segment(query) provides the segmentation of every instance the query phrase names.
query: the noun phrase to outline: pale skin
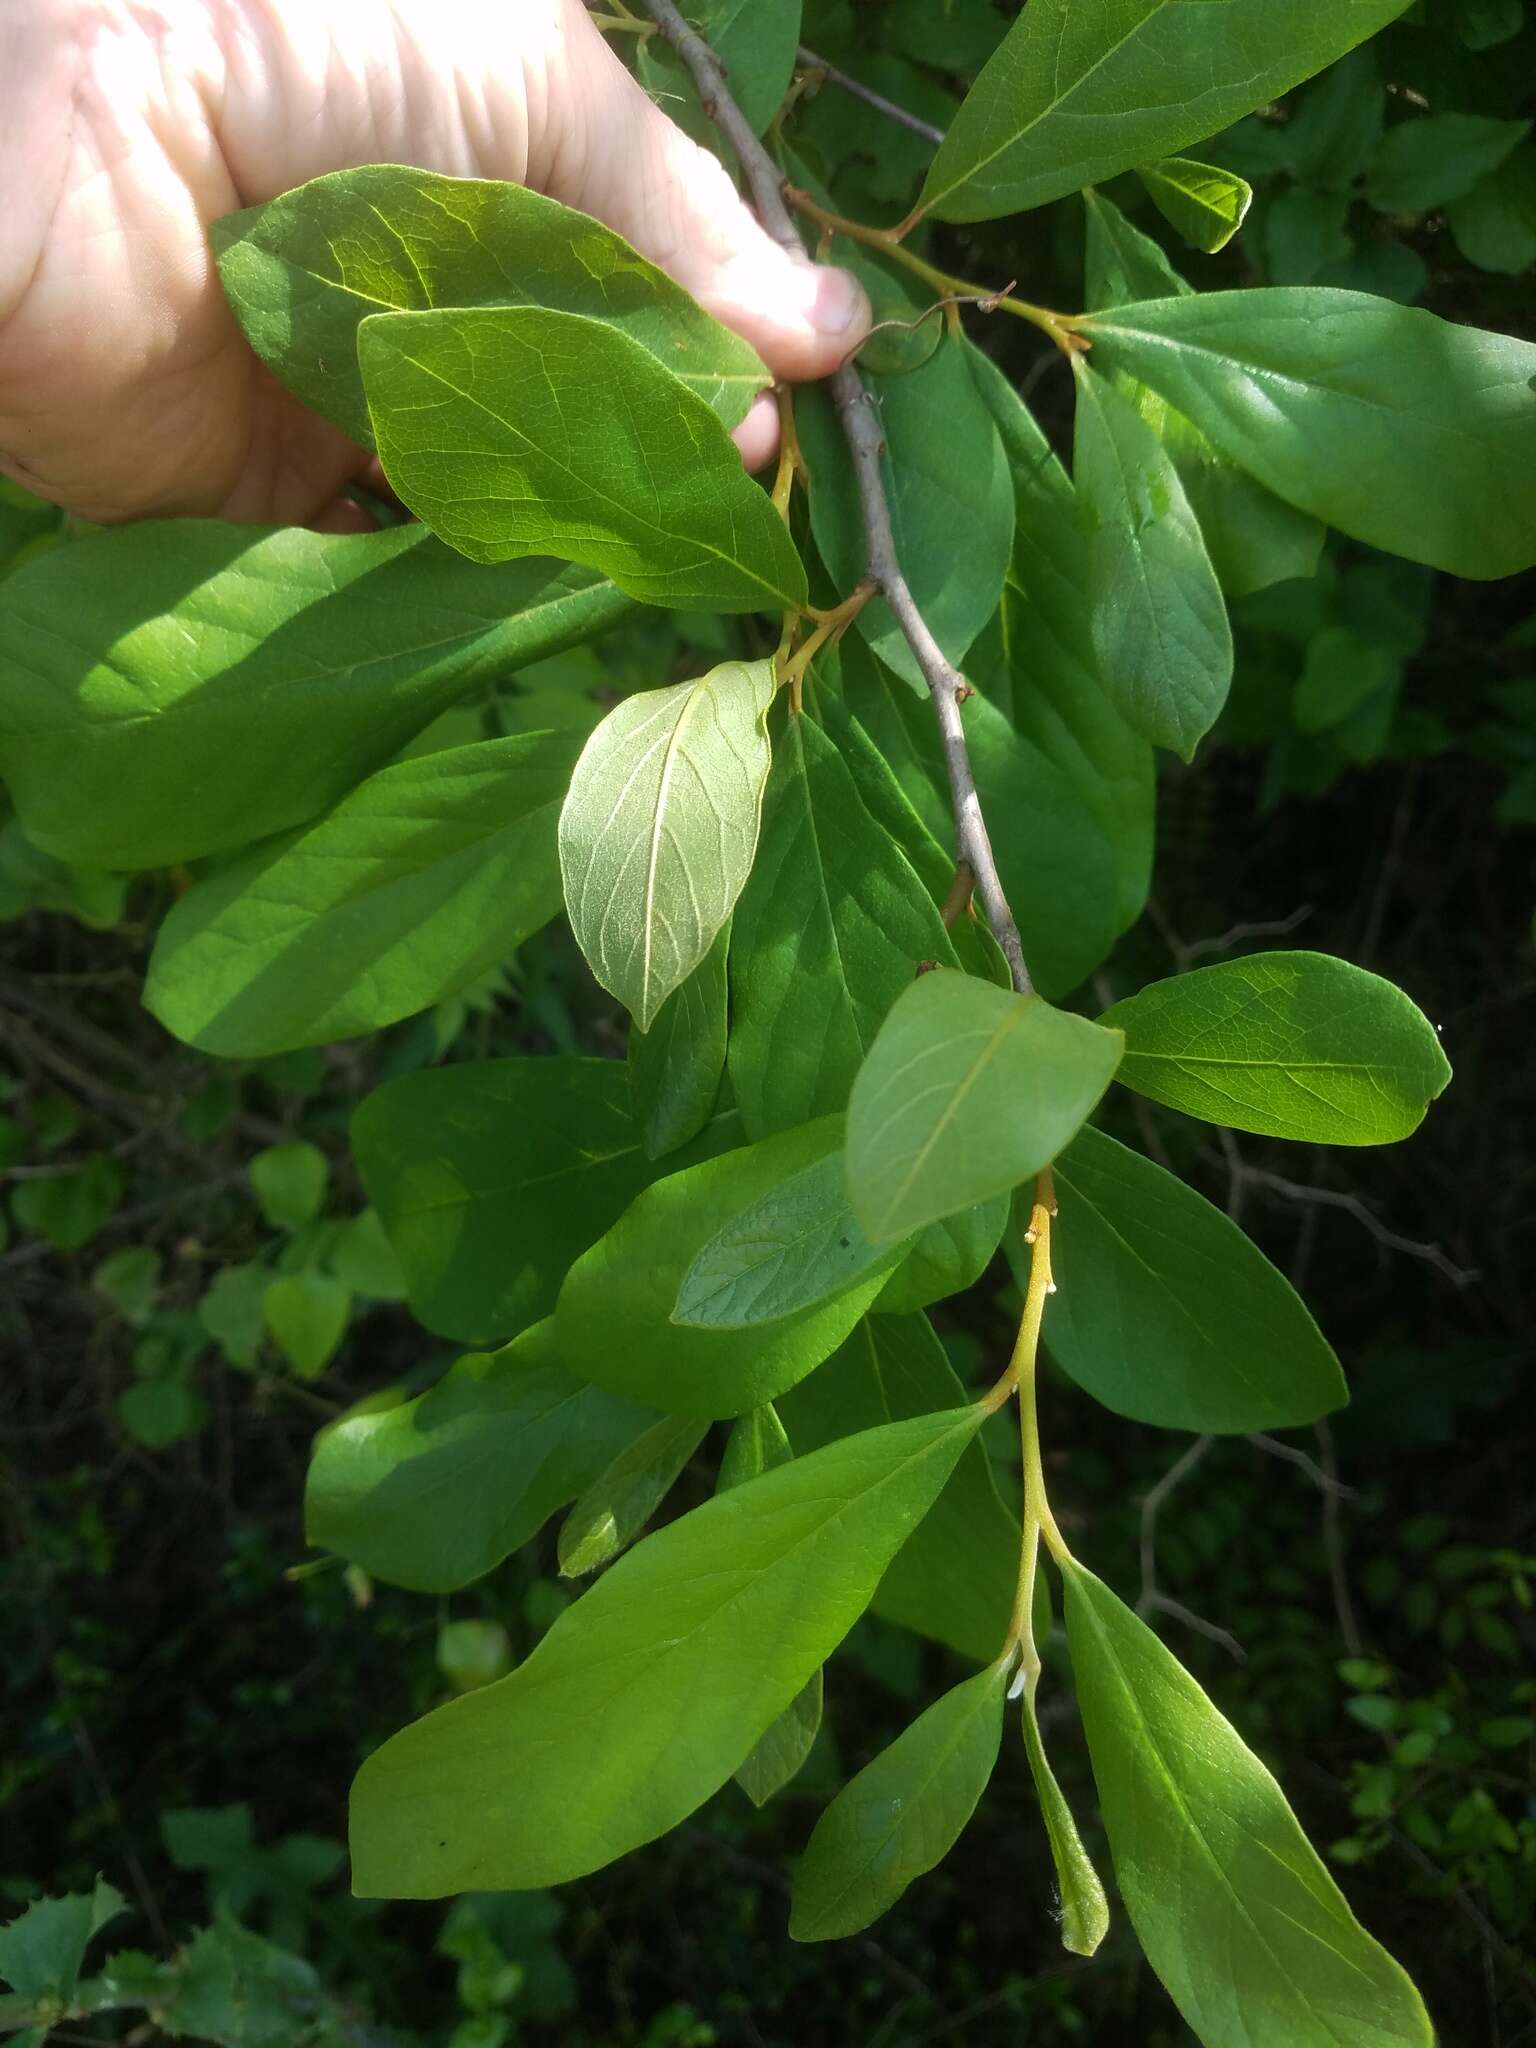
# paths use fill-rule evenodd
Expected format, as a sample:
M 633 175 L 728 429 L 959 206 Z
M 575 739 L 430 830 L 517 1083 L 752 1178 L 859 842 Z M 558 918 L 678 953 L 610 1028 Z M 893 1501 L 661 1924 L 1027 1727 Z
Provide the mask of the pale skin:
M 780 380 L 825 376 L 857 346 L 869 324 L 868 302 L 848 273 L 793 260 L 759 228 L 716 161 L 680 132 L 633 82 L 575 0 L 0 0 L 0 471 L 92 521 L 187 513 L 345 529 L 368 523 L 344 487 L 368 473 L 367 453 L 296 402 L 255 361 L 222 298 L 207 241 L 209 223 L 328 171 L 381 161 L 525 183 L 607 221 L 755 347 Z M 735 434 L 749 467 L 764 464 L 777 448 L 777 408 L 765 396 Z

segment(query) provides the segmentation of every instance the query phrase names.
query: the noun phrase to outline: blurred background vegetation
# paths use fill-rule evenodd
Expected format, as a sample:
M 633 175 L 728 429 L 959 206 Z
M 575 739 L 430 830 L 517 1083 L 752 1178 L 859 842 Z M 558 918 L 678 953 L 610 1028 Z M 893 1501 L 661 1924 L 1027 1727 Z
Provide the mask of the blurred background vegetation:
M 554 929 L 461 998 L 372 1039 L 247 1065 L 215 1063 L 171 1042 L 136 1001 L 149 938 L 180 878 L 123 879 L 59 866 L 0 808 L 0 1603 L 9 1623 L 0 1698 L 0 1920 L 106 1875 L 127 1903 L 92 1955 L 129 1944 L 164 2025 L 239 2048 L 307 2042 L 742 2048 L 1186 2040 L 1122 1921 L 1091 1964 L 1058 1948 L 1048 1856 L 1016 1744 L 958 1850 L 865 1939 L 805 1950 L 786 1941 L 784 1872 L 830 1788 L 892 1737 L 944 1678 L 944 1653 L 867 1620 L 835 1663 L 826 1729 L 804 1774 L 760 1813 L 732 1786 L 668 1840 L 563 1893 L 386 1906 L 347 1895 L 344 1792 L 359 1757 L 406 1718 L 527 1649 L 564 1603 L 549 1537 L 452 1602 L 423 1600 L 305 1560 L 299 1505 L 309 1437 L 328 1416 L 389 1380 L 429 1381 L 451 1354 L 415 1327 L 345 1148 L 349 1113 L 378 1081 L 433 1062 L 530 1050 L 621 1051 L 621 1022 Z M 1531 1062 L 1536 831 L 1536 591 L 1462 583 L 1332 540 L 1317 576 L 1239 600 L 1233 701 L 1194 769 L 1165 760 L 1153 905 L 1081 1000 L 1090 1007 L 1191 962 L 1284 941 L 1337 953 L 1398 980 L 1441 1027 L 1457 1081 L 1414 1140 L 1381 1153 L 1306 1152 L 1198 1129 L 1146 1105 L 1124 1133 L 1227 1205 L 1304 1292 L 1347 1364 L 1354 1405 L 1315 1436 L 1193 1444 L 1110 1417 L 1055 1379 L 1043 1393 L 1053 1489 L 1107 1577 L 1135 1595 L 1279 1774 L 1361 1916 L 1417 1976 L 1448 2045 L 1536 2042 L 1535 1462 L 1528 1385 L 1536 1291 L 1536 1066 Z M 1219 258 L 1182 250 L 1130 179 L 1110 191 L 1198 285 L 1317 282 L 1362 287 L 1495 329 L 1536 334 L 1536 144 L 1523 131 L 1536 85 L 1536 10 L 1518 0 L 1424 0 L 1370 47 L 1204 149 L 1255 183 L 1248 225 Z M 939 127 L 1013 14 L 979 0 L 807 0 L 805 39 L 827 61 Z M 735 628 L 663 616 L 449 713 L 412 751 L 589 711 Z M 909 206 L 931 144 L 812 73 L 783 138 L 851 215 L 887 223 Z M 938 261 L 1062 306 L 1078 303 L 1082 208 L 1073 200 L 1004 226 L 943 231 Z M 937 1321 L 966 1377 L 997 1372 L 1018 1298 L 1004 1264 Z M 1061 443 L 1071 404 L 1060 360 L 969 315 Z M 69 538 L 49 511 L 0 485 L 0 572 Z M 1045 1704 L 1058 1770 L 1085 1821 L 1093 1796 L 1064 1687 Z M 138 2011 L 71 2023 L 54 2040 L 158 2039 Z M 677 1508 L 708 1491 L 704 1470 L 685 1476 Z

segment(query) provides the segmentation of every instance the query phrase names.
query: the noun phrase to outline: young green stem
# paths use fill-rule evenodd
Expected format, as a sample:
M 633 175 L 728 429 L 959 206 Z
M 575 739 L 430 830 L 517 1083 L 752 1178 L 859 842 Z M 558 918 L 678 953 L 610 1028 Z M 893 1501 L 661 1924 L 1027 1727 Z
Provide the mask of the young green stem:
M 941 270 L 905 247 L 901 238 L 908 224 L 895 229 L 876 228 L 825 209 L 807 192 L 788 184 L 785 190 L 789 202 L 828 235 L 840 234 L 876 249 L 923 280 L 951 302 L 969 301 L 1012 314 L 1045 332 L 1068 356 L 1083 349 L 1084 343 L 1072 332 L 1066 317 L 1013 296 L 1011 288 L 994 291 Z
M 989 1413 L 997 1412 L 1011 1397 L 1018 1397 L 1023 1478 L 1020 1569 L 1016 1598 L 1002 1655 L 1020 1651 L 1025 1684 L 1032 1688 L 1039 1673 L 1039 1660 L 1033 1637 L 1033 1606 L 1040 1537 L 1059 1564 L 1071 1555 L 1049 1505 L 1042 1462 L 1036 1402 L 1036 1377 L 1039 1342 L 1046 1300 L 1054 1290 L 1051 1260 L 1051 1229 L 1056 1207 L 1052 1172 L 1048 1166 L 1037 1176 L 1030 1221 L 1024 1237 L 1032 1252 L 1020 1327 L 1008 1368 L 982 1403 Z

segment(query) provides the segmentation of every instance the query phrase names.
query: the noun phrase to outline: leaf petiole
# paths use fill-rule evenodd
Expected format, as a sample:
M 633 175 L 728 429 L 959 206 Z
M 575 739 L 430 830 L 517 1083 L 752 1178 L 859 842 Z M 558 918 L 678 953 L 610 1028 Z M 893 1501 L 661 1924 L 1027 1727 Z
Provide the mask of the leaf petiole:
M 1069 318 L 1014 296 L 1010 286 L 996 291 L 942 271 L 905 247 L 902 239 L 914 223 L 910 218 L 892 229 L 879 229 L 830 211 L 803 190 L 787 183 L 783 191 L 790 204 L 818 226 L 824 238 L 840 234 L 876 249 L 920 278 L 950 302 L 945 310 L 953 325 L 956 302 L 974 302 L 989 311 L 1002 310 L 1027 321 L 1048 335 L 1069 358 L 1087 345 L 1073 330 Z

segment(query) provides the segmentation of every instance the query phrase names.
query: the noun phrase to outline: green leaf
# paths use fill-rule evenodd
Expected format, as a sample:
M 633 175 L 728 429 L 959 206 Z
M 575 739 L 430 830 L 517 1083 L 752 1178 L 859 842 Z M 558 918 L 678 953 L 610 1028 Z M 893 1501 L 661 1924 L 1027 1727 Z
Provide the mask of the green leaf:
M 1142 300 L 1191 295 L 1193 288 L 1182 277 L 1159 244 L 1130 221 L 1121 209 L 1094 188 L 1083 192 L 1085 227 L 1084 267 L 1085 305 L 1094 312 Z
M 624 1447 L 589 1485 L 571 1509 L 558 1534 L 559 1572 L 568 1577 L 585 1576 L 618 1555 L 644 1528 L 703 1441 L 710 1425 L 688 1417 L 665 1416 Z
M 118 1159 L 107 1153 L 94 1153 L 80 1168 L 14 1185 L 10 1195 L 11 1211 L 18 1228 L 44 1238 L 62 1253 L 78 1251 L 93 1238 L 120 1207 L 126 1179 Z
M 931 1510 L 891 1562 L 874 1597 L 874 1608 L 883 1618 L 945 1644 L 977 1663 L 995 1657 L 1008 1625 L 1016 1587 L 1019 1519 L 1003 1505 L 986 1451 L 979 1442 L 967 1447 Z M 815 1450 L 852 1432 L 953 1407 L 966 1395 L 929 1323 L 921 1315 L 870 1314 L 860 1322 L 836 1353 L 777 1403 L 796 1451 Z
M 996 428 L 971 379 L 967 349 L 947 340 L 922 367 L 897 377 L 868 377 L 869 403 L 876 409 L 884 449 L 882 469 L 897 553 L 918 606 L 944 654 L 957 665 L 995 610 L 1008 564 L 1013 524 L 1012 488 Z M 842 429 L 830 397 L 813 387 L 797 400 L 796 425 L 809 469 L 811 527 L 818 548 L 840 593 L 850 592 L 865 574 L 866 546 L 860 500 Z M 926 684 L 888 605 L 877 597 L 862 608 L 855 623 L 862 638 L 888 667 L 926 695 Z
M 261 1302 L 271 1275 L 267 1268 L 254 1262 L 221 1267 L 197 1307 L 198 1320 L 229 1363 L 242 1367 L 253 1364 L 265 1337 L 265 1320 Z
M 449 1593 L 478 1579 L 530 1539 L 551 1515 L 574 1499 L 625 1448 L 655 1421 L 655 1414 L 576 1379 L 557 1359 L 551 1318 L 527 1331 L 498 1353 L 463 1356 L 428 1392 L 407 1401 L 390 1395 L 370 1397 L 326 1427 L 316 1440 L 305 1488 L 305 1528 L 309 1543 L 341 1555 L 385 1582 L 423 1593 Z
M 737 1329 L 782 1319 L 844 1292 L 877 1265 L 891 1266 L 892 1254 L 870 1245 L 848 1207 L 841 1154 L 834 1152 L 793 1174 L 733 1216 L 703 1246 L 683 1275 L 671 1319 L 677 1324 L 707 1329 Z
M 267 1148 L 253 1156 L 247 1169 L 263 1216 L 276 1228 L 293 1231 L 316 1219 L 323 1205 L 329 1180 L 329 1163 L 320 1148 L 305 1140 L 296 1140 Z
M 894 1005 L 855 1083 L 848 1112 L 847 1171 L 854 1212 L 875 1242 L 889 1241 L 1019 1185 L 1051 1161 L 1078 1129 L 1108 1084 L 1120 1057 L 1121 1037 L 1032 997 L 1022 997 L 945 969 L 921 977 Z
M 751 873 L 771 755 L 764 721 L 776 687 L 772 661 L 722 663 L 697 680 L 633 695 L 615 707 L 592 734 L 578 761 L 560 817 L 559 848 L 566 904 L 574 934 L 596 978 L 630 1010 L 640 1030 L 648 1031 L 665 1001 L 706 958 Z
M 1156 1426 L 1202 1432 L 1250 1432 L 1302 1426 L 1344 1405 L 1348 1393 L 1335 1356 L 1296 1291 L 1229 1217 L 1164 1169 L 1088 1127 L 1055 1163 L 1061 1222 L 1052 1250 L 1057 1289 L 1045 1317 L 1045 1340 L 1053 1357 L 1085 1390 L 1116 1412 Z
M 126 1901 L 114 1887 L 98 1876 L 93 1891 L 36 1900 L 0 1930 L 0 1976 L 23 1998 L 55 1997 L 67 2003 L 73 1998 L 88 1943 L 97 1931 L 127 1910 Z
M 733 1009 L 728 1057 L 733 1089 L 748 1132 L 761 1136 L 846 1106 L 850 1087 L 888 1009 L 926 959 L 954 965 L 955 955 L 936 906 L 903 851 L 868 813 L 841 751 L 810 718 L 790 714 L 776 746 L 757 859 L 736 911 L 730 961 Z
M 1208 254 L 1224 248 L 1244 222 L 1253 197 L 1252 187 L 1234 172 L 1175 155 L 1139 166 L 1137 174 L 1159 211 L 1188 244 Z
M 459 1692 L 467 1692 L 505 1675 L 512 1663 L 510 1640 L 506 1629 L 499 1621 L 466 1619 L 446 1624 L 440 1629 L 436 1649 L 436 1661 L 440 1671 Z
M 636 341 L 599 321 L 537 307 L 376 315 L 359 329 L 359 354 L 380 457 L 391 486 L 426 525 L 473 561 L 496 562 L 531 554 L 554 554 L 601 571 L 633 597 L 657 604 L 725 611 L 782 610 L 805 600 L 805 575 L 786 528 L 765 492 L 748 477 L 726 428 L 711 408 Z
M 1459 251 L 1482 269 L 1517 276 L 1536 262 L 1536 147 L 1527 144 L 1511 155 L 1499 169 L 1447 209 L 1447 219 Z
M 791 1704 L 777 1717 L 733 1776 L 755 1806 L 762 1807 L 799 1773 L 810 1753 L 820 1729 L 824 1704 L 824 1672 L 817 1670 Z
M 1159 436 L 1177 470 L 1223 591 L 1234 597 L 1315 572 L 1325 536 L 1324 525 L 1286 503 L 1221 453 L 1205 435 L 1164 399 L 1126 375 L 1115 379 L 1118 388 Z M 1087 226 L 1085 276 L 1087 305 L 1095 313 L 1144 299 L 1191 294 L 1189 285 L 1172 269 L 1161 249 L 1127 220 L 1119 209 L 1097 192 L 1084 193 Z
M 659 1160 L 688 1142 L 707 1124 L 720 1094 L 727 1049 L 727 960 L 731 928 L 728 920 L 698 966 L 661 1006 L 649 1031 L 631 1030 L 628 1042 L 628 1066 L 635 1118 L 648 1158 Z
M 693 0 L 686 19 L 711 47 L 727 71 L 734 100 L 755 133 L 762 135 L 783 101 L 793 74 L 801 21 L 801 0 Z M 671 50 L 656 36 L 639 44 L 639 74 L 642 81 L 676 119 L 674 96 L 696 97 L 691 80 Z
M 1125 1031 L 1126 1051 L 1118 1078 L 1144 1095 L 1195 1116 L 1236 1129 L 1306 1142 L 1361 1145 L 1394 1142 L 1412 1133 L 1452 1075 L 1433 1027 L 1401 989 L 1370 972 L 1330 956 L 1303 952 L 1275 952 L 1229 960 L 1151 985 L 1113 1006 L 1101 1021 Z
M 1007 1666 L 1000 1661 L 947 1692 L 843 1788 L 821 1817 L 796 1868 L 789 1930 L 792 1939 L 805 1942 L 839 1938 L 861 1931 L 893 1906 L 910 1884 L 936 1866 L 955 1844 L 984 1792 L 1000 1747 Z
M 1458 0 L 1456 30 L 1460 41 L 1469 49 L 1480 51 L 1500 45 L 1516 36 L 1525 24 L 1523 0 Z
M 343 1224 L 325 1257 L 329 1270 L 355 1293 L 375 1301 L 404 1301 L 407 1297 L 407 1290 L 397 1257 L 386 1236 L 376 1210 L 370 1207 Z
M 1041 1807 L 1057 1877 L 1062 1945 L 1070 1952 L 1082 1956 L 1093 1956 L 1109 1930 L 1110 1914 L 1101 1881 L 1083 1845 L 1077 1825 L 1045 1753 L 1036 1712 L 1034 1686 L 1027 1686 L 1023 1698 L 1022 1725 L 1026 1754 Z
M 1082 1565 L 1064 1565 L 1068 1637 L 1082 1714 L 1121 1894 L 1149 1960 L 1205 2048 L 1430 2048 L 1432 2031 L 1416 1991 L 1395 1962 L 1361 1927 L 1303 1834 L 1273 1777 L 1149 1629 Z
M 1286 582 L 1316 575 L 1327 531 L 1320 521 L 1294 508 L 1229 460 L 1183 416 L 1148 392 L 1146 400 L 1162 409 L 1164 443 L 1178 473 L 1222 590 L 1229 597 L 1240 597 Z
M 384 312 L 495 306 L 543 306 L 608 322 L 654 355 L 733 428 L 770 377 L 750 345 L 706 314 L 686 291 L 602 223 L 520 185 L 445 176 L 388 163 L 336 172 L 214 223 L 211 234 L 224 290 L 253 348 L 289 389 L 359 442 L 371 443 L 370 420 L 358 364 L 358 328 L 364 319 Z
M 1268 280 L 1272 285 L 1297 286 L 1313 283 L 1321 273 L 1351 259 L 1354 247 L 1348 224 L 1351 197 L 1345 192 L 1319 192 L 1302 185 L 1281 191 L 1263 216 L 1262 244 Z
M 56 544 L 63 518 L 58 507 L 38 497 L 6 477 L 0 480 L 0 577 L 5 576 L 35 552 L 41 553 Z
M 1119 875 L 1110 840 L 1084 813 L 1079 781 L 978 692 L 966 702 L 963 716 L 978 795 L 1006 892 L 1016 911 L 1031 974 L 1041 992 L 1053 997 L 1069 992 L 1104 960 L 1118 929 Z M 864 653 L 845 645 L 843 688 L 848 706 L 899 782 L 901 790 L 940 846 L 952 848 L 954 828 L 943 755 L 930 705 L 888 678 Z M 952 854 L 943 856 L 944 887 L 953 879 Z
M 296 1373 L 306 1380 L 320 1375 L 333 1358 L 345 1334 L 351 1307 L 350 1292 L 340 1281 L 312 1269 L 274 1279 L 263 1292 L 263 1309 L 267 1330 Z
M 130 1324 L 142 1326 L 153 1310 L 160 1291 L 162 1262 L 160 1253 L 149 1245 L 136 1245 L 109 1254 L 97 1267 L 91 1277 L 91 1290 L 104 1296 Z
M 1393 650 L 1367 640 L 1347 626 L 1325 628 L 1308 643 L 1302 671 L 1291 699 L 1292 720 L 1300 732 L 1318 732 L 1339 725 L 1373 697 L 1395 691 L 1402 675 L 1402 663 Z
M 1000 1196 L 925 1227 L 882 1291 L 875 1304 L 882 1314 L 897 1314 L 918 1309 L 966 1290 L 982 1276 L 997 1249 L 1010 1211 L 1007 1197 Z
M 1087 542 L 1073 486 L 1032 415 L 991 360 L 973 349 L 970 366 L 999 426 L 1016 493 L 1014 546 L 997 620 L 978 644 L 971 661 L 971 677 L 1011 717 L 1016 728 L 1065 778 L 1113 852 L 1119 929 L 1128 928 L 1142 912 L 1150 879 L 1154 835 L 1155 779 L 1152 749 L 1118 714 L 1105 691 L 1082 598 L 1088 580 Z M 1086 929 L 1099 942 L 1100 923 L 1091 919 Z M 1085 835 L 1078 825 L 1071 836 L 1080 845 Z M 972 705 L 971 724 L 982 726 Z
M 201 1928 L 177 1956 L 176 1973 L 156 1994 L 156 2023 L 171 2037 L 238 2045 L 238 2048 L 285 2048 L 294 2039 L 296 2025 L 310 2032 L 310 2021 L 324 2006 L 317 1973 L 298 1956 L 220 1914 L 213 1926 Z
M 1463 198 L 1485 177 L 1495 171 L 1530 133 L 1533 123 L 1449 112 L 1411 118 L 1391 128 L 1375 149 L 1367 174 L 1367 191 L 1372 205 L 1386 214 L 1420 215 Z
M 353 1887 L 362 1896 L 434 1897 L 465 1890 L 534 1888 L 581 1876 L 671 1829 L 731 1776 L 863 1611 L 889 1559 L 932 1502 L 981 1418 L 971 1409 L 885 1426 L 787 1464 L 700 1507 L 635 1547 L 559 1618 L 521 1667 L 506 1679 L 451 1703 L 393 1737 L 365 1763 L 352 1790 Z
M 616 1061 L 545 1056 L 448 1066 L 401 1076 L 366 1097 L 353 1117 L 351 1136 L 360 1175 L 400 1261 L 415 1317 L 435 1333 L 473 1344 L 511 1335 L 550 1313 L 567 1267 L 611 1226 L 655 1174 L 632 1118 L 626 1072 Z M 676 1164 L 708 1156 L 740 1137 L 738 1120 L 728 1115 L 715 1118 Z
M 1387 94 L 1375 48 L 1360 47 L 1313 82 L 1297 100 L 1290 120 L 1275 132 L 1287 163 L 1308 185 L 1329 192 L 1349 191 L 1362 175 L 1384 128 Z
M 573 1265 L 560 1292 L 556 1324 L 562 1358 L 573 1368 L 613 1391 L 680 1415 L 713 1418 L 733 1417 L 780 1394 L 811 1371 L 842 1342 L 882 1286 L 889 1267 L 877 1266 L 831 1300 L 773 1322 L 738 1328 L 694 1328 L 670 1320 L 685 1273 L 725 1218 L 747 1209 L 793 1174 L 838 1152 L 843 1120 L 834 1115 L 658 1180 L 633 1202 L 617 1224 Z
M 1126 722 L 1150 739 L 1192 760 L 1197 742 L 1215 721 L 1230 687 L 1233 659 L 1231 632 L 1219 583 L 1177 471 L 1154 430 L 1108 380 L 1097 376 L 1073 356 L 1078 398 L 1074 447 L 1074 478 L 1089 536 L 1087 593 L 1093 641 L 1105 687 Z
M 731 1426 L 717 1479 L 717 1491 L 724 1492 L 790 1460 L 795 1454 L 773 1403 L 764 1403 L 737 1418 Z
M 1536 410 L 1530 403 L 1536 343 L 1447 324 L 1426 313 L 1355 293 L 1311 287 L 1213 293 L 1147 302 L 1084 321 L 1096 364 L 1127 370 L 1177 406 L 1226 453 L 1284 499 L 1358 539 L 1452 573 L 1487 580 L 1536 564 Z
M 162 1449 L 199 1431 L 210 1420 L 207 1406 L 193 1387 L 180 1378 L 158 1378 L 136 1382 L 117 1397 L 114 1407 L 119 1423 L 133 1440 L 151 1449 Z
M 0 769 L 35 842 L 61 857 L 113 868 L 149 869 L 227 850 L 301 824 L 323 812 L 470 688 L 599 633 L 633 609 L 614 585 L 588 571 L 534 558 L 491 569 L 473 566 L 416 526 L 348 536 L 180 519 L 137 524 L 92 536 L 10 577 L 0 617 Z
M 1403 0 L 1209 0 L 1194 8 L 1178 0 L 1114 0 L 1086 10 L 1071 0 L 1032 0 L 972 86 L 929 169 L 919 204 L 952 221 L 984 220 L 1033 207 L 1211 135 L 1330 64 L 1402 11 Z
M 262 1056 L 359 1035 L 417 1013 L 482 977 L 562 907 L 555 827 L 581 736 L 548 731 L 456 747 L 384 769 L 363 782 L 323 818 L 212 871 L 178 899 L 162 927 L 149 966 L 144 1003 L 177 1037 L 222 1057 Z

